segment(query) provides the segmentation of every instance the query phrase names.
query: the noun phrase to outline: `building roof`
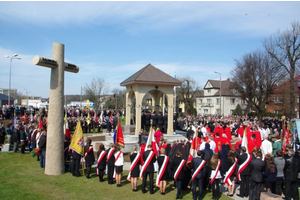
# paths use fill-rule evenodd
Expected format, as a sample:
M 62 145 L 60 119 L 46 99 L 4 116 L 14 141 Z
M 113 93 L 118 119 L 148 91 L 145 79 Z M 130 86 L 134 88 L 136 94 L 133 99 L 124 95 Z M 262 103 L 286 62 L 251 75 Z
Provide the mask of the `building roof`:
M 4 100 L 8 101 L 8 96 L 0 93 L 0 100 Z M 15 100 L 15 98 L 11 96 L 10 99 L 10 101 Z
M 181 82 L 157 68 L 150 64 L 148 64 L 148 65 L 141 69 L 137 72 L 119 84 L 122 86 L 125 86 L 135 84 L 149 84 L 164 85 L 177 86 L 181 85 Z
M 230 79 L 226 79 L 228 80 L 222 80 L 221 83 L 221 95 L 224 96 L 236 96 L 232 91 L 231 87 L 232 83 L 231 81 L 230 83 Z M 213 96 L 220 96 L 220 82 L 219 80 L 208 80 L 204 87 L 204 89 L 219 89 Z M 208 82 L 213 86 L 208 88 L 206 86 Z

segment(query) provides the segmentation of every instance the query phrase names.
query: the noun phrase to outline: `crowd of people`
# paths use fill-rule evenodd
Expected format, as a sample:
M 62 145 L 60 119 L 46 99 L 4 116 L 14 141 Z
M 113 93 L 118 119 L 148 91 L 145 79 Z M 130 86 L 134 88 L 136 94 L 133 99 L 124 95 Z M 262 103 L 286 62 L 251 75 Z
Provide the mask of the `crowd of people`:
M 169 125 L 156 121 L 155 113 L 142 113 L 142 129 L 139 136 L 139 146 L 134 146 L 130 156 L 131 165 L 128 178 L 131 182 L 133 192 L 137 191 L 138 177 L 142 178 L 142 192 L 147 193 L 147 181 L 149 177 L 149 193 L 154 194 L 154 174 L 157 173 L 155 184 L 159 186 L 161 195 L 166 194 L 166 187 L 169 181 L 177 190 L 176 199 L 182 199 L 182 191 L 192 187 L 192 199 L 203 199 L 203 190 L 212 190 L 213 199 L 220 199 L 220 185 L 225 184 L 228 189 L 227 196 L 233 196 L 235 184 L 240 184 L 240 190 L 238 196 L 253 199 L 259 199 L 263 186 L 269 192 L 280 195 L 284 193 L 285 199 L 299 199 L 298 187 L 300 175 L 299 140 L 296 133 L 294 140 L 284 146 L 282 142 L 284 137 L 284 129 L 287 124 L 282 119 L 272 118 L 263 118 L 260 122 L 257 118 L 232 116 L 228 117 L 216 116 L 189 116 L 181 118 L 175 117 L 173 125 L 174 131 L 184 123 L 186 131 L 186 140 L 170 142 L 164 140 L 164 131 Z M 37 156 L 41 168 L 45 168 L 46 132 L 46 111 L 41 110 L 35 116 L 43 116 L 43 127 L 38 129 L 38 123 L 23 119 L 21 115 L 17 124 L 11 123 L 5 128 L 3 124 L 0 125 L 0 131 L 7 135 L 8 143 L 12 144 L 14 153 L 18 151 L 18 144 L 21 143 L 21 153 L 24 153 L 26 144 L 30 150 L 38 149 Z M 95 157 L 91 139 L 88 140 L 85 149 L 85 162 L 87 169 L 86 178 L 90 178 L 92 164 L 96 162 L 99 181 L 104 182 L 104 177 L 106 173 L 108 185 L 116 183 L 117 187 L 122 187 L 121 180 L 124 162 L 122 147 L 112 143 L 107 150 L 104 145 L 100 144 Z M 82 124 L 91 120 L 103 122 L 113 130 L 115 120 L 124 115 L 124 113 L 111 110 L 97 112 L 90 110 L 86 110 L 77 115 L 74 111 L 66 110 L 70 127 L 76 127 L 77 120 L 82 120 Z M 73 176 L 80 177 L 80 170 L 81 155 L 76 152 L 68 149 L 70 138 L 65 138 L 65 160 L 70 159 L 70 170 Z M 145 146 L 149 132 L 149 117 L 156 125 L 154 134 L 158 149 L 154 148 L 152 144 Z M 242 138 L 247 138 L 247 145 L 242 145 Z M 196 153 L 191 156 L 192 149 Z M 238 142 L 233 145 L 233 139 Z M 84 131 L 90 131 L 88 127 Z

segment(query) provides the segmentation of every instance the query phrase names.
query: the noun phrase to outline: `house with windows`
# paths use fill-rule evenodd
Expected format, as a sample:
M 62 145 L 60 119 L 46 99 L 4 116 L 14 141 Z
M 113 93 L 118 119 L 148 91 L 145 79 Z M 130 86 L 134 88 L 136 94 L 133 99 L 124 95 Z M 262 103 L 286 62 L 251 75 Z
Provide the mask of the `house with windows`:
M 289 82 L 288 80 L 274 88 L 273 93 L 269 96 L 268 101 L 266 105 L 266 108 L 267 112 L 272 113 L 279 115 L 291 116 L 290 115 L 290 80 Z M 294 85 L 295 102 L 295 111 L 297 112 L 297 116 L 299 119 L 299 103 L 300 93 L 299 87 L 300 79 L 300 75 L 294 77 L 294 81 L 295 87 Z
M 240 105 L 243 110 L 245 108 L 245 104 L 241 99 L 237 92 L 233 89 L 231 87 L 232 82 L 230 82 L 230 78 L 226 80 L 220 80 L 222 81 L 216 80 L 208 80 L 204 87 L 204 92 L 203 96 L 197 96 L 196 101 L 196 105 L 197 113 L 201 115 L 210 115 L 221 114 L 227 116 L 227 115 L 231 115 L 232 113 L 236 108 L 238 104 Z

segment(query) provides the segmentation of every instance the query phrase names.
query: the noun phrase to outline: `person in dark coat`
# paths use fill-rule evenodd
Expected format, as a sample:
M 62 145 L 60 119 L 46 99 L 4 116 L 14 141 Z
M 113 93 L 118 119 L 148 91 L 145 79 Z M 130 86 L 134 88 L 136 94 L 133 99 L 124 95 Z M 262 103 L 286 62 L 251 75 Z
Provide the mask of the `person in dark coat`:
M 5 141 L 6 130 L 5 132 L 5 128 L 2 123 L 0 126 L 0 144 L 4 144 L 5 143 L 4 139 Z
M 166 133 L 167 133 L 168 125 L 168 115 L 166 111 L 165 114 L 163 117 L 163 131 L 161 132 Z
M 72 167 L 73 167 L 72 171 L 72 175 L 78 177 L 82 176 L 81 175 L 79 170 L 80 166 L 80 162 L 82 155 L 78 153 L 75 151 L 73 151 L 72 154 Z
M 17 123 L 17 126 L 16 124 L 14 128 L 13 128 L 11 140 L 14 145 L 13 148 L 13 152 L 17 152 L 18 150 L 18 142 L 20 142 L 20 135 L 19 126 Z
M 204 165 L 201 170 L 196 176 L 192 183 L 193 189 L 193 200 L 195 200 L 197 199 L 197 195 L 196 191 L 197 185 L 199 188 L 198 199 L 200 200 L 202 199 L 203 183 L 205 176 L 206 172 L 206 168 Z M 197 151 L 197 155 L 196 157 L 192 159 L 191 164 L 191 168 L 193 169 L 193 173 L 195 173 L 195 172 L 200 165 L 203 161 L 202 156 L 202 151 L 198 150 L 200 151 Z
M 89 179 L 90 178 L 91 166 L 94 164 L 95 160 L 93 148 L 92 144 L 91 146 L 92 141 L 93 140 L 89 139 L 88 138 L 87 143 L 84 150 L 85 150 L 85 163 L 87 168 L 86 177 L 87 178 Z
M 104 171 L 106 168 L 106 162 L 107 156 L 105 150 L 104 144 L 100 142 L 99 149 L 97 152 L 97 158 L 98 156 L 97 165 L 99 180 L 99 182 L 104 182 L 104 179 L 103 178 L 105 173 Z
M 146 112 L 145 119 L 145 126 L 146 132 L 149 132 L 150 128 L 150 121 L 151 117 L 149 112 Z
M 168 168 L 168 162 L 166 161 L 165 171 L 164 172 L 161 177 L 160 182 L 160 192 L 163 196 L 165 193 L 166 188 L 168 177 L 169 179 Z M 161 172 L 165 159 L 168 159 L 168 156 L 166 156 L 166 151 L 163 147 L 160 151 L 160 157 L 159 155 L 157 159 L 159 168 L 159 174 L 163 172 Z
M 162 132 L 163 124 L 163 117 L 161 111 L 158 116 L 158 122 L 157 120 L 158 126 Z
M 204 165 L 205 169 L 205 176 L 203 180 L 203 189 L 209 188 L 210 187 L 209 183 L 209 179 L 211 172 L 210 163 L 211 157 L 212 159 L 213 152 L 210 148 L 210 144 L 209 143 L 205 143 L 205 148 L 202 152 L 203 161 L 204 159 L 206 162 L 205 167 Z
M 39 140 L 38 146 L 39 146 L 41 156 L 40 159 L 40 166 L 41 168 L 45 168 L 45 164 L 46 148 L 46 130 L 45 132 L 44 128 L 42 128 L 41 136 Z
M 249 196 L 250 178 L 251 174 L 250 167 L 250 163 L 242 170 L 240 174 L 241 178 L 240 187 L 240 194 L 236 194 L 239 196 L 243 198 L 243 197 L 247 197 Z M 249 155 L 247 155 L 245 147 L 241 147 L 240 150 L 241 150 L 241 154 L 237 156 L 238 160 L 238 166 L 242 165 L 247 159 Z
M 152 126 L 155 127 L 158 125 L 158 116 L 156 115 L 156 111 L 154 111 L 151 117 L 152 121 Z
M 234 164 L 236 159 L 235 152 L 234 150 L 229 150 L 228 156 L 226 162 L 226 171 L 227 173 Z M 233 194 L 235 186 L 234 177 L 237 175 L 234 173 L 233 172 L 229 178 L 232 183 L 229 187 L 228 185 L 228 196 L 233 196 Z M 225 178 L 225 175 L 224 176 Z
M 141 159 L 139 154 L 138 153 L 138 149 L 136 145 L 135 145 L 132 150 L 130 157 L 130 160 L 132 164 L 136 158 L 137 159 L 138 159 L 135 166 L 134 167 L 130 173 L 131 179 L 131 183 L 132 189 L 135 193 L 137 190 L 137 186 L 138 178 L 140 173 L 140 169 Z M 139 158 L 136 157 L 139 156 Z
M 154 194 L 154 187 L 153 189 L 154 183 L 154 164 L 156 161 L 156 159 L 155 154 L 150 161 L 146 169 L 144 170 L 143 174 L 142 191 L 144 193 L 146 193 L 147 192 L 146 187 L 147 176 L 149 175 L 150 185 L 150 194 Z M 149 155 L 150 157 L 150 153 L 152 150 L 152 145 L 148 145 L 147 148 L 147 150 L 143 153 L 143 157 L 144 163 L 144 165 L 147 159 Z
M 299 194 L 297 182 L 298 173 L 300 172 L 300 166 L 299 161 L 295 156 L 294 150 L 290 149 L 289 151 L 288 149 L 287 155 L 285 161 L 284 173 L 285 193 L 285 199 L 287 200 L 291 200 L 291 198 L 295 199 L 299 199 Z
M 261 188 L 263 181 L 263 173 L 265 170 L 265 163 L 266 162 L 262 161 L 262 153 L 260 149 L 258 149 L 256 153 L 256 158 L 251 160 L 250 165 L 251 176 L 250 181 L 250 185 L 249 200 L 255 200 L 260 199 L 261 189 Z
M 180 163 L 185 159 L 182 158 L 182 154 L 179 150 L 178 152 L 177 150 L 175 158 L 173 159 L 171 168 L 173 172 L 173 173 L 175 177 L 175 173 L 177 170 L 178 168 L 178 173 L 176 181 L 176 186 L 177 190 L 176 199 L 182 199 L 181 191 L 182 183 L 185 177 L 184 170 L 184 169 L 186 165 L 184 163 L 184 165 L 180 171 L 179 170 Z
M 114 153 L 114 145 L 115 144 L 111 143 L 110 142 L 109 149 L 106 150 L 107 159 L 106 163 L 107 161 L 107 176 L 108 184 L 114 184 L 113 177 L 115 161 L 115 157 L 113 151 Z
M 221 165 L 220 170 L 222 178 L 223 177 L 225 177 L 227 163 L 228 153 L 229 153 L 229 149 L 227 149 L 225 144 L 222 144 L 221 146 L 222 150 L 218 152 L 219 156 L 219 158 L 221 161 Z

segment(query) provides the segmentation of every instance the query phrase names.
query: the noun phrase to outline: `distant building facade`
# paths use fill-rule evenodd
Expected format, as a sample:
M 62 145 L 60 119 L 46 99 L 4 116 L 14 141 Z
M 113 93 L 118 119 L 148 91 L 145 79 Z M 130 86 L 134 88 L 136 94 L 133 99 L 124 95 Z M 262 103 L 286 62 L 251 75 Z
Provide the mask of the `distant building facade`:
M 245 108 L 245 104 L 241 99 L 237 92 L 233 89 L 231 89 L 231 84 L 230 79 L 228 79 L 224 81 L 221 81 L 221 92 L 220 89 L 220 81 L 216 80 L 208 80 L 203 89 L 204 89 L 204 95 L 202 96 L 197 96 L 196 101 L 196 105 L 197 113 L 201 115 L 210 115 L 221 114 L 226 116 L 231 115 L 236 108 L 238 104 L 240 105 L 242 109 Z M 220 105 L 220 91 L 221 93 L 221 108 Z

